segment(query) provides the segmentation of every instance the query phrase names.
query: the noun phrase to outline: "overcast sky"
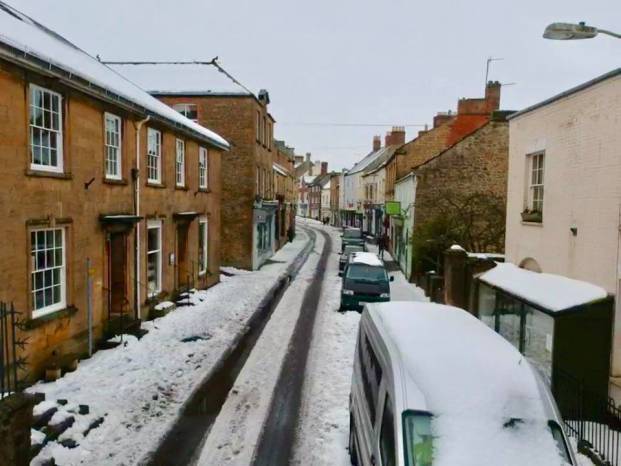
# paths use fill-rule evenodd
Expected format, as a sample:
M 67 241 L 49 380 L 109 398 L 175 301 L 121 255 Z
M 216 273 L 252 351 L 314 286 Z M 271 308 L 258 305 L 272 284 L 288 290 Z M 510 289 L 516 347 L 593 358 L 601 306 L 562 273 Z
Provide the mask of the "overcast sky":
M 297 153 L 312 152 L 314 159 L 328 160 L 332 169 L 348 168 L 370 150 L 373 134 L 383 134 L 393 125 L 429 125 L 436 111 L 454 110 L 459 97 L 479 97 L 484 91 L 486 57 L 490 56 L 504 58 L 491 64 L 490 79 L 516 84 L 503 88 L 501 107 L 518 110 L 621 65 L 621 41 L 605 36 L 583 41 L 550 41 L 540 38 L 545 26 L 552 21 L 584 22 L 604 29 L 621 30 L 621 0 L 474 0 L 466 1 L 360 0 L 102 0 L 7 0 L 11 4 L 68 38 L 92 55 L 100 54 L 103 59 L 210 59 L 217 55 L 222 65 L 251 89 L 267 88 L 271 98 L 270 111 L 277 121 L 274 135 L 295 147 Z M 414 137 L 419 127 L 406 127 L 408 141 Z M 335 126 L 330 124 L 387 125 L 381 126 Z

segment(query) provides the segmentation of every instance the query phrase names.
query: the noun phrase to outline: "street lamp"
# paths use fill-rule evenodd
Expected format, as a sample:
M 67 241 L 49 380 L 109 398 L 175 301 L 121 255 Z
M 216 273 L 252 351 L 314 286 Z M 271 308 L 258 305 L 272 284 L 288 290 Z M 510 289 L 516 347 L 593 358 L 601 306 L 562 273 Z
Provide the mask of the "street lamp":
M 558 40 L 569 40 L 590 39 L 595 37 L 600 33 L 612 36 L 617 38 L 621 38 L 621 35 L 613 32 L 586 25 L 583 21 L 577 24 L 569 23 L 553 23 L 547 26 L 542 36 L 547 39 Z

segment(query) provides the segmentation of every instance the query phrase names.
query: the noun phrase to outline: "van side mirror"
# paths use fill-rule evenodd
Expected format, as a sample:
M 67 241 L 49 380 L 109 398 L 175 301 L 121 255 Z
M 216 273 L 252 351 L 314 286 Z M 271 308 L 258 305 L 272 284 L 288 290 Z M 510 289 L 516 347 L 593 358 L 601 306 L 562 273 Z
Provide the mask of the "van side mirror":
M 390 282 L 393 282 L 395 278 L 394 275 L 392 276 L 390 276 Z

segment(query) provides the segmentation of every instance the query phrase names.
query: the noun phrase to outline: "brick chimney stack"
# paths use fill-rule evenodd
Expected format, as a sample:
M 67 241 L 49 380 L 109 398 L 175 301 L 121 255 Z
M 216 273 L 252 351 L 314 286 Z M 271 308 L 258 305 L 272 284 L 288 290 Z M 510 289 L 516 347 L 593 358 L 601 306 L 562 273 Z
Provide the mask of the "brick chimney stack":
M 387 147 L 391 145 L 392 145 L 392 136 L 391 132 L 386 132 L 384 140 L 384 146 Z
M 405 144 L 405 127 L 403 126 L 393 126 L 390 135 L 390 141 L 391 145 L 395 145 L 400 146 L 404 144 Z
M 373 137 L 373 151 L 378 151 L 381 147 L 381 136 L 377 135 Z
M 488 110 L 491 114 L 492 111 L 499 110 L 500 106 L 501 88 L 501 83 L 498 81 L 489 81 L 486 86 L 485 94 L 485 98 Z
M 447 112 L 438 112 L 435 117 L 434 115 L 433 124 L 433 128 L 436 128 L 444 124 L 452 119 L 454 115 L 453 115 L 451 111 L 450 110 Z
M 328 162 L 321 162 L 321 175 L 326 175 L 328 171 Z

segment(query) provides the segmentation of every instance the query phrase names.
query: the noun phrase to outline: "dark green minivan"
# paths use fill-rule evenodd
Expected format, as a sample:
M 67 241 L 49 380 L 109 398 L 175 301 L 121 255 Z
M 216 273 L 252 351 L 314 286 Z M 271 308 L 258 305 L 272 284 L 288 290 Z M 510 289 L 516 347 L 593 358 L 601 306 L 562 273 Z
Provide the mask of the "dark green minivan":
M 343 231 L 341 238 L 341 253 L 347 245 L 358 245 L 363 247 L 363 249 L 366 249 L 365 242 L 362 232 L 359 228 L 346 227 Z
M 362 311 L 363 303 L 374 302 L 381 302 L 390 301 L 390 286 L 389 282 L 393 281 L 394 277 L 389 277 L 381 260 L 374 253 L 366 252 L 358 252 L 352 254 L 343 274 L 340 311 L 351 310 Z

